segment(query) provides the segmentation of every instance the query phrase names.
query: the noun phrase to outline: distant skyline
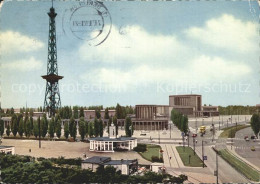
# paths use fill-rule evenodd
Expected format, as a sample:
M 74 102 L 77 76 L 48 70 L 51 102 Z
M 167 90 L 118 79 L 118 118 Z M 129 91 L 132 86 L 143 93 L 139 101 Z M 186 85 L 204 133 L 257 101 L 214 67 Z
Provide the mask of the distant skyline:
M 174 2 L 132 1 L 107 1 L 103 3 L 111 15 L 111 31 L 106 40 L 98 46 L 91 46 L 89 41 L 79 39 L 65 28 L 66 23 L 71 20 L 72 15 L 65 17 L 70 9 L 78 3 L 74 1 L 54 1 L 54 7 L 56 12 L 57 48 L 59 75 L 65 76 L 59 83 L 62 106 L 69 105 L 89 106 L 93 105 L 114 106 L 118 103 L 122 105 L 151 104 L 169 105 L 169 95 L 180 94 L 202 94 L 202 104 L 208 104 L 225 106 L 230 105 L 255 105 L 260 103 L 259 72 L 259 6 L 257 1 L 248 1 L 178 1 Z M 43 106 L 46 83 L 40 76 L 46 74 L 47 68 L 48 27 L 49 19 L 47 14 L 51 6 L 51 1 L 5 1 L 0 8 L 0 36 L 1 106 L 5 108 L 15 107 L 13 108 L 25 107 L 26 103 L 28 107 L 36 107 Z M 88 11 L 85 16 L 90 16 Z

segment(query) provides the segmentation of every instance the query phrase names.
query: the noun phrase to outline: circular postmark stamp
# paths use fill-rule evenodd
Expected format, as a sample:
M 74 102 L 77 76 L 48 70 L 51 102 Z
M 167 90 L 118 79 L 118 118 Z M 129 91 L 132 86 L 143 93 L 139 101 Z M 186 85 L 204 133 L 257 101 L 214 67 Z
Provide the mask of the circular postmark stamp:
M 87 41 L 91 45 L 95 46 L 99 45 L 105 41 L 109 35 L 111 30 L 112 24 L 110 13 L 103 3 L 95 0 L 88 0 L 76 3 L 68 9 L 66 9 L 63 15 L 62 20 L 62 24 L 63 32 L 69 36 L 74 36 L 75 38 Z

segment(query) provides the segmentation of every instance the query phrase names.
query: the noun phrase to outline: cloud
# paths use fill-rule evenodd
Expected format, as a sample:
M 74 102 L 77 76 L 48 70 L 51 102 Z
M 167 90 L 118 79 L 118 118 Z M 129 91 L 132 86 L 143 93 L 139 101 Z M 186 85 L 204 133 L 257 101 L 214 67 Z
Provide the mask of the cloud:
M 175 83 L 181 84 L 182 83 L 194 83 L 217 82 L 219 81 L 232 82 L 242 78 L 251 73 L 251 68 L 245 64 L 233 61 L 228 61 L 222 58 L 216 57 L 210 57 L 202 55 L 190 61 L 189 65 L 185 67 L 169 67 L 167 66 L 155 67 L 147 65 L 141 65 L 127 71 L 123 71 L 118 68 L 113 68 L 111 69 L 102 67 L 102 68 L 93 70 L 89 73 L 83 74 L 79 77 L 82 79 L 94 84 L 99 82 L 108 86 L 114 87 L 118 87 L 119 84 L 121 87 L 128 88 L 132 86 L 147 84 L 156 82 Z
M 1 46 L 1 53 L 5 55 L 11 54 L 15 52 L 28 52 L 37 50 L 41 48 L 43 48 L 44 44 L 40 41 L 35 38 L 26 36 L 21 34 L 22 33 L 11 31 L 8 31 L 0 33 L 0 43 L 2 43 Z
M 2 66 L 3 69 L 12 70 L 20 71 L 24 72 L 29 71 L 33 71 L 38 70 L 42 68 L 43 64 L 42 62 L 37 60 L 33 57 L 30 57 L 30 59 L 24 59 L 13 61 L 14 62 L 3 63 Z
M 79 51 L 79 55 L 82 60 L 88 62 L 101 62 L 107 64 L 136 64 L 145 63 L 153 65 L 161 65 L 164 63 L 180 62 L 182 59 L 178 56 L 183 56 L 186 54 L 180 54 L 185 52 L 186 47 L 179 41 L 175 35 L 152 34 L 148 32 L 143 28 L 137 25 L 127 26 L 128 27 L 119 28 L 115 26 L 112 26 L 112 30 L 107 40 L 98 47 L 90 47 L 87 41 L 80 47 Z
M 233 15 L 223 14 L 221 17 L 208 20 L 204 26 L 205 27 L 192 27 L 185 31 L 188 37 L 198 40 L 204 43 L 218 48 L 227 49 L 234 51 L 242 52 L 255 51 L 258 47 L 257 24 L 249 21 L 245 22 L 235 18 Z

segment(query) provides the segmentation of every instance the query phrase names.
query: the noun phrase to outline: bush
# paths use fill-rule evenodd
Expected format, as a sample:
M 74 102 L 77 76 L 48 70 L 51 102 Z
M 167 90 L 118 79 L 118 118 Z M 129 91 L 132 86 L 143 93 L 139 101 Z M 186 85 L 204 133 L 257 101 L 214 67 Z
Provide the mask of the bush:
M 137 148 L 136 146 L 133 150 L 137 152 L 145 152 L 147 149 L 147 145 L 145 144 L 137 144 Z
M 162 157 L 160 158 L 157 156 L 153 156 L 151 157 L 152 161 L 153 162 L 163 162 L 163 158 Z

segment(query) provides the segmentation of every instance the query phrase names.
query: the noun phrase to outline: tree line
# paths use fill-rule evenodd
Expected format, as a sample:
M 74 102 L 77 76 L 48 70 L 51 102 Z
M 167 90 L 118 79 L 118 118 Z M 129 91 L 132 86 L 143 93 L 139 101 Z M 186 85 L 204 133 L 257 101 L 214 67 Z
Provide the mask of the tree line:
M 60 139 L 62 132 L 62 124 L 60 115 L 58 114 L 54 117 L 50 119 L 47 119 L 46 114 L 43 114 L 43 117 L 35 119 L 27 113 L 24 118 L 22 114 L 13 114 L 11 120 L 11 124 L 8 124 L 6 128 L 6 134 L 9 138 L 11 132 L 15 138 L 18 134 L 21 138 L 24 136 L 28 138 L 31 136 L 35 136 L 35 138 L 41 137 L 44 138 L 48 135 L 51 139 L 55 137 L 55 135 Z M 77 133 L 77 129 L 82 141 L 86 137 L 103 137 L 103 133 L 104 131 L 105 125 L 102 119 L 95 119 L 91 121 L 86 121 L 83 116 L 79 119 L 78 126 L 73 116 L 69 120 L 64 123 L 64 136 L 67 140 L 70 136 L 76 141 Z M 134 130 L 132 124 L 131 118 L 127 117 L 125 121 L 125 132 L 127 137 L 132 136 Z M 109 134 L 109 126 L 113 123 L 116 128 L 116 135 L 118 135 L 118 127 L 117 116 L 109 117 L 107 125 L 107 131 Z M 4 131 L 4 121 L 0 118 L 0 132 L 2 137 Z
M 188 119 L 187 115 L 183 115 L 183 114 L 174 109 L 172 109 L 171 114 L 171 119 L 174 125 L 181 131 L 185 133 L 189 132 L 188 131 Z
M 258 113 L 260 110 L 260 108 L 256 106 L 249 106 L 233 105 L 229 105 L 231 106 L 227 106 L 225 107 L 219 106 L 219 111 L 220 115 L 238 115 L 236 114 L 245 115 L 251 115 L 255 113 Z
M 67 167 L 65 165 L 61 165 L 55 166 L 57 162 L 53 162 L 53 159 L 43 159 L 35 161 L 34 157 L 25 156 L 9 155 L 5 155 L 1 153 L 0 156 L 1 167 L 2 175 L 1 173 L 2 182 L 7 183 L 182 183 L 189 178 L 184 175 L 174 176 L 164 173 L 160 174 L 152 172 L 147 172 L 143 175 L 122 175 L 120 170 L 117 171 L 115 168 L 110 166 L 106 167 L 101 166 L 97 168 L 96 173 L 90 170 L 80 169 L 78 165 Z M 77 159 L 75 163 L 78 163 Z
M 57 110 L 57 113 L 60 115 L 61 119 L 69 119 L 72 117 L 75 119 L 79 119 L 80 117 L 84 117 L 84 110 L 95 110 L 95 116 L 90 118 L 92 119 L 97 118 L 97 119 L 101 118 L 101 110 L 103 110 L 104 109 L 102 105 L 100 106 L 88 106 L 90 107 L 82 106 L 72 106 L 74 107 L 68 106 L 64 106 Z M 117 103 L 116 107 L 109 107 L 105 108 L 105 115 L 104 119 L 110 119 L 108 110 L 114 110 L 116 111 L 116 115 L 118 119 L 125 119 L 128 114 L 133 114 L 135 109 L 131 106 L 121 106 L 121 105 Z M 28 113 L 30 117 L 31 115 L 32 117 L 35 111 L 39 112 L 43 112 L 47 113 L 46 109 L 41 107 L 40 107 L 36 109 L 30 108 L 26 108 L 22 107 L 24 108 L 20 108 L 20 114 L 24 114 Z M 9 109 L 7 109 L 5 113 L 4 110 L 0 108 L 1 117 L 5 117 L 6 116 L 10 117 L 14 114 L 14 110 L 13 108 Z

